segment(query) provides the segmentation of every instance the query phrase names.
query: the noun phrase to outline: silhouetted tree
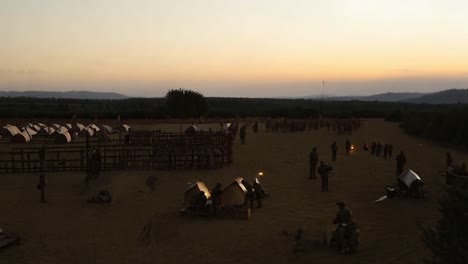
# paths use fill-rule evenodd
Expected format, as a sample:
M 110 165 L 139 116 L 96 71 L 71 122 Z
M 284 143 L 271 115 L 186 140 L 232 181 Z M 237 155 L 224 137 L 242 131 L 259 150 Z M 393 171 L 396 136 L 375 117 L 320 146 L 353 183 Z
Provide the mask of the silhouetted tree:
M 423 228 L 423 234 L 422 238 L 425 243 L 433 254 L 432 260 L 425 260 L 429 264 L 468 264 L 468 183 L 466 183 L 460 187 L 452 187 L 443 198 L 439 199 L 441 217 L 435 229 L 429 228 Z
M 202 115 L 206 113 L 208 107 L 206 101 L 204 97 L 201 93 L 194 91 L 182 89 L 175 90 L 169 90 L 166 96 L 166 104 L 169 110 L 169 113 L 174 117 L 197 117 Z

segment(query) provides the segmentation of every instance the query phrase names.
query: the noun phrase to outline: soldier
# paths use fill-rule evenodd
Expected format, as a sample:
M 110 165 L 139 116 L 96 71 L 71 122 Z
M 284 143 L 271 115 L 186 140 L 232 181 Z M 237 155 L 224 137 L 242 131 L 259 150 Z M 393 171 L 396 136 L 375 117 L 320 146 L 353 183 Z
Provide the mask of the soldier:
M 255 123 L 252 128 L 253 128 L 253 132 L 256 133 L 258 133 L 258 124 L 256 121 Z
M 448 152 L 447 151 L 446 158 L 446 168 L 447 168 L 451 166 L 453 162 L 451 154 Z
M 315 172 L 316 174 L 316 170 L 318 161 L 318 153 L 316 152 L 316 148 L 314 147 L 312 151 L 309 155 L 309 168 L 310 166 L 309 173 L 309 179 L 313 179 L 317 178 Z
M 402 150 L 401 152 L 397 157 L 397 168 L 396 172 L 397 176 L 399 176 L 401 175 L 403 171 L 403 167 L 405 166 L 407 161 L 405 156 Z
M 219 205 L 221 201 L 222 190 L 221 189 L 222 186 L 220 182 L 217 182 L 216 186 L 211 190 L 211 194 L 212 206 L 213 212 L 217 212 Z
M 374 155 L 376 151 L 376 143 L 374 140 L 371 145 L 371 155 Z
M 205 194 L 204 191 L 200 191 L 199 195 L 196 200 L 195 202 L 195 206 L 201 208 L 205 207 L 206 203 L 207 203 L 207 199 Z
M 263 196 L 264 198 L 266 194 L 259 182 L 258 179 L 255 179 L 253 186 L 253 190 L 255 195 L 254 195 L 257 202 L 257 208 L 262 208 L 262 203 L 261 199 Z
M 248 125 L 245 125 L 241 127 L 240 129 L 240 133 L 239 136 L 240 134 L 241 143 L 244 144 L 245 144 L 246 130 L 246 126 Z
M 43 171 L 39 176 L 39 184 L 37 185 L 37 189 L 41 191 L 41 201 L 42 203 L 46 202 L 46 192 L 45 190 L 47 186 L 47 182 L 46 175 Z
M 387 159 L 388 153 L 388 144 L 385 144 L 383 150 L 384 159 Z
M 245 193 L 244 206 L 250 205 L 249 206 L 252 211 L 253 209 L 253 201 L 255 198 L 255 192 L 254 192 L 252 187 L 246 180 L 242 180 L 241 184 L 242 183 L 243 184 L 247 191 L 246 195 Z
M 337 147 L 336 141 L 334 142 L 333 143 L 331 147 L 332 151 L 332 161 L 336 161 Z
M 348 239 L 351 233 L 356 230 L 356 224 L 352 214 L 351 210 L 347 208 L 344 201 L 340 201 L 335 204 L 339 206 L 339 211 L 332 223 L 338 225 L 335 233 L 338 245 L 341 245 L 341 254 L 345 254 L 350 252 L 350 246 L 348 242 Z
M 318 172 L 321 177 L 321 192 L 328 192 L 328 175 L 331 170 L 332 170 L 331 166 L 327 165 L 324 164 L 323 161 L 320 161 L 320 165 L 318 168 Z
M 376 156 L 379 157 L 380 157 L 382 149 L 382 145 L 379 141 L 379 143 L 377 143 Z
M 351 143 L 349 139 L 347 139 L 345 143 L 345 146 L 346 156 L 349 156 L 350 154 L 351 147 Z
M 392 156 L 393 147 L 392 144 L 389 144 L 388 147 L 388 157 L 391 158 Z

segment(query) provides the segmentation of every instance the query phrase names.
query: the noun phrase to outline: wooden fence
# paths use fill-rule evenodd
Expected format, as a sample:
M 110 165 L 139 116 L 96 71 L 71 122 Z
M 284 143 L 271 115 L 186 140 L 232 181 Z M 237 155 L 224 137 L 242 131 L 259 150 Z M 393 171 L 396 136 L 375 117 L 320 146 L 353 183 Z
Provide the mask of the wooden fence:
M 101 170 L 121 170 L 129 168 L 148 169 L 210 169 L 224 167 L 232 163 L 232 139 L 230 135 L 219 133 L 202 133 L 195 135 L 188 135 L 173 133 L 138 132 L 129 135 L 121 144 L 96 144 L 60 146 L 50 146 L 46 148 L 44 167 L 46 171 L 86 171 L 90 160 L 92 150 L 97 147 L 101 154 Z M 41 162 L 39 154 L 39 148 L 14 148 L 10 151 L 0 151 L 0 173 L 36 173 L 41 171 Z

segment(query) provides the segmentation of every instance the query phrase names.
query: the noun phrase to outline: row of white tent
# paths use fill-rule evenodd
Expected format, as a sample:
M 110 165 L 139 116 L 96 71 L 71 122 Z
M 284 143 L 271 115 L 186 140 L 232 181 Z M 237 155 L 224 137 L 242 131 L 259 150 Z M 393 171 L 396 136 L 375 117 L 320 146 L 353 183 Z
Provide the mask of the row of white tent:
M 60 124 L 53 124 L 49 126 L 41 123 L 31 124 L 31 123 L 19 129 L 18 127 L 8 124 L 4 126 L 1 132 L 1 136 L 7 138 L 12 138 L 12 141 L 18 143 L 25 143 L 31 141 L 34 136 L 54 136 L 56 143 L 68 143 L 72 141 L 73 136 L 88 136 L 92 137 L 98 135 L 99 133 L 106 134 L 112 134 L 120 131 L 125 132 L 130 132 L 130 127 L 124 123 L 119 129 L 114 129 L 110 126 L 104 125 L 99 126 L 95 124 L 89 124 L 88 126 L 78 123 L 74 125 L 70 124 L 58 125 Z

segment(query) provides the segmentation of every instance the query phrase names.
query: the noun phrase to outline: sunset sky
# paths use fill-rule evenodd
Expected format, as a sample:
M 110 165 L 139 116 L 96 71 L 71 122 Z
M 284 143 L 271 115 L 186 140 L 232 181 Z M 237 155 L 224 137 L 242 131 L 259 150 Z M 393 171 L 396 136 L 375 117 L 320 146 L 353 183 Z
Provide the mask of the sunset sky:
M 166 0 L 0 0 L 0 90 L 52 90 L 61 91 L 78 90 L 111 91 L 133 96 L 155 97 L 164 95 L 168 89 L 183 87 L 199 91 L 208 96 L 265 97 L 318 95 L 323 93 L 337 95 L 357 95 L 394 91 L 436 91 L 451 88 L 468 88 L 468 0 L 347 0 Z M 325 79 L 325 92 L 320 88 Z

